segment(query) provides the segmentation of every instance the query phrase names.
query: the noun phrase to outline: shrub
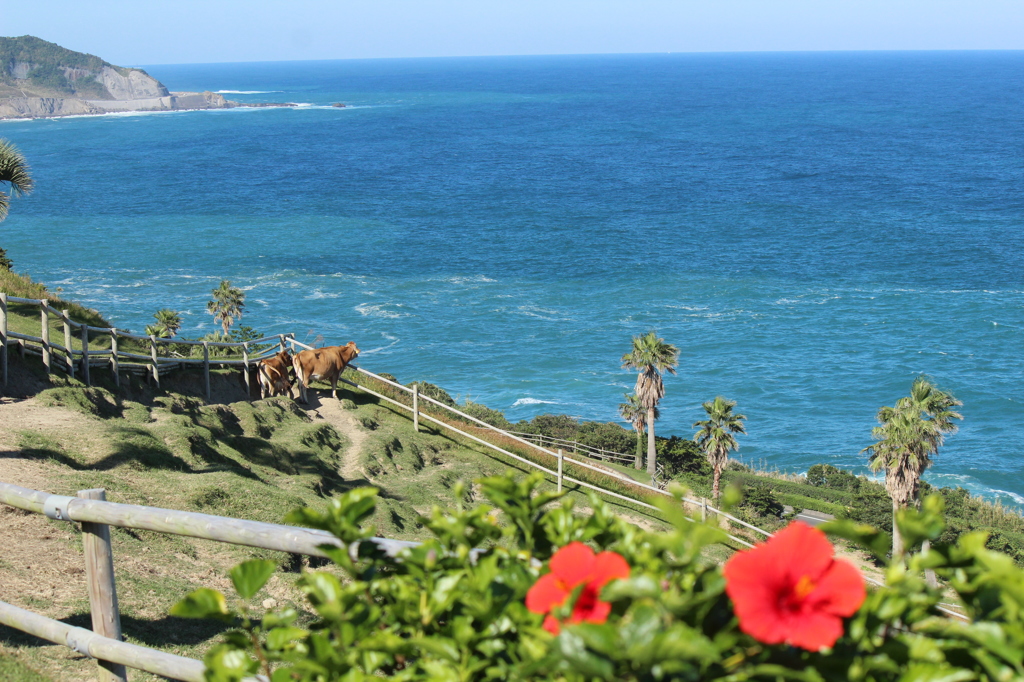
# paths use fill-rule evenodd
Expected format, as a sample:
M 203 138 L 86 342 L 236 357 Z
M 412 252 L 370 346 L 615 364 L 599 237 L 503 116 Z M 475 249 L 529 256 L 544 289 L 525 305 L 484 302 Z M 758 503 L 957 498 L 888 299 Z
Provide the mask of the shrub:
M 757 485 L 746 488 L 744 491 L 744 496 L 742 506 L 748 509 L 757 516 L 781 518 L 784 512 L 784 507 L 779 501 L 770 487 L 765 485 Z
M 577 436 L 578 442 L 585 446 L 629 455 L 635 452 L 636 434 L 632 429 L 626 429 L 613 422 L 604 423 L 587 421 L 581 423 Z
M 672 436 L 667 439 L 656 439 L 657 461 L 665 467 L 666 475 L 670 478 L 677 478 L 682 474 L 703 478 L 710 477 L 712 473 L 711 467 L 705 455 L 692 440 Z
M 831 559 L 832 550 L 817 531 L 796 524 L 788 537 L 815 537 L 816 545 L 800 555 L 777 543 L 763 573 L 780 576 L 814 562 L 842 581 L 821 587 L 798 571 L 781 586 L 761 581 L 760 554 L 745 552 L 724 571 L 707 560 L 703 552 L 725 538 L 717 527 L 687 519 L 676 504 L 666 501 L 662 511 L 672 521 L 666 533 L 645 532 L 615 516 L 596 498 L 588 514 L 578 513 L 556 493 L 538 493 L 539 474 L 517 481 L 510 476 L 477 481 L 490 505 L 463 506 L 464 489 L 457 484 L 454 510 L 435 509 L 421 520 L 431 539 L 391 557 L 369 539 L 375 531 L 364 523 L 375 514 L 375 490 L 361 487 L 329 500 L 326 510 L 299 509 L 285 520 L 331 532 L 342 546 L 320 546 L 335 564 L 334 569 L 306 572 L 297 578 L 313 620 L 303 619 L 295 606 L 265 611 L 250 606 L 275 569 L 274 561 L 250 560 L 232 569 L 230 576 L 239 598 L 231 601 L 209 588 L 195 591 L 171 610 L 174 616 L 217 618 L 237 626 L 205 655 L 208 681 L 234 682 L 259 671 L 275 682 L 357 680 L 391 677 L 404 680 L 773 680 L 937 680 L 1020 679 L 1024 674 L 1024 573 L 1005 556 L 985 548 L 985 534 L 969 533 L 955 546 L 939 546 L 887 566 L 885 584 L 864 597 L 854 568 Z M 899 515 L 900 530 L 912 549 L 942 533 L 942 499 L 933 495 L 922 512 L 906 511 Z M 829 530 L 881 559 L 889 540 L 877 531 L 845 521 L 832 523 Z M 971 621 L 946 620 L 937 608 L 947 596 L 925 582 L 924 568 L 932 568 L 961 602 Z M 804 623 L 798 632 L 785 622 L 787 634 L 763 625 L 783 616 Z M 813 600 L 818 590 L 830 590 L 842 604 Z M 782 596 L 811 611 L 784 610 Z M 752 626 L 741 629 L 733 606 L 744 603 L 739 619 Z
M 508 430 L 512 428 L 512 424 L 507 420 L 503 412 L 487 407 L 484 405 L 467 400 L 460 410 L 469 415 L 487 423 L 497 428 Z
M 441 388 L 433 384 L 426 382 L 414 382 L 419 384 L 419 393 L 423 395 L 438 401 L 450 407 L 455 407 L 458 405 L 448 392 Z M 411 388 L 413 384 L 406 385 Z
M 827 464 L 816 464 L 809 468 L 806 478 L 808 484 L 818 487 L 855 492 L 860 489 L 862 479 L 849 472 Z

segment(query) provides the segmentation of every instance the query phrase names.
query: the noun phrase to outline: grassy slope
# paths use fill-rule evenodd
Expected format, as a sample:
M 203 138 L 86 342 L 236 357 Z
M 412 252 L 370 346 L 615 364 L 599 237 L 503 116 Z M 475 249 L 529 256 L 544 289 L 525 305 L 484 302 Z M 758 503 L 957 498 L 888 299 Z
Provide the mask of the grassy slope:
M 451 438 L 430 427 L 414 434 L 409 418 L 360 391 L 346 392 L 344 404 L 358 425 L 364 442 L 357 455 L 359 475 L 346 478 L 339 473 L 351 439 L 323 421 L 315 421 L 288 399 L 206 405 L 194 395 L 200 388 L 196 375 L 167 380 L 178 392 L 157 393 L 134 378 L 115 391 L 107 372 L 94 372 L 94 381 L 107 384 L 88 388 L 57 373 L 47 378 L 37 358 L 20 359 L 15 352 L 10 358 L 13 381 L 36 398 L 26 402 L 0 405 L 0 415 L 11 415 L 19 405 L 33 404 L 43 415 L 59 415 L 70 424 L 23 420 L 5 444 L 0 424 L 0 479 L 61 494 L 94 487 L 106 488 L 109 500 L 277 522 L 294 507 L 323 505 L 325 498 L 355 486 L 373 484 L 382 490 L 375 524 L 380 535 L 410 540 L 421 536 L 417 516 L 435 504 L 446 505 L 453 483 L 501 473 L 518 464 L 500 455 L 484 456 L 476 445 Z M 151 533 L 112 529 L 122 621 L 127 640 L 189 656 L 200 657 L 219 627 L 167 617 L 167 608 L 190 591 L 202 585 L 226 589 L 226 569 L 247 557 L 264 556 L 278 560 L 285 571 L 297 571 L 302 560 L 285 555 Z M 6 552 L 0 562 L 0 599 L 89 628 L 79 534 L 75 526 L 3 509 L 0 524 L 33 545 L 22 552 Z M 26 665 L 58 681 L 91 674 L 91 662 L 12 630 L 0 627 L 0 663 Z M 289 586 L 292 580 L 282 573 L 271 583 L 270 598 L 300 602 Z M 221 396 L 244 397 L 236 378 L 220 377 Z M 27 481 L 5 472 L 4 465 L 20 464 L 17 474 L 31 473 Z M 588 498 L 577 492 L 572 494 L 585 507 Z M 645 525 L 657 524 L 656 519 L 640 516 Z M 48 568 L 41 575 L 38 561 Z M 150 679 L 139 672 L 133 679 Z

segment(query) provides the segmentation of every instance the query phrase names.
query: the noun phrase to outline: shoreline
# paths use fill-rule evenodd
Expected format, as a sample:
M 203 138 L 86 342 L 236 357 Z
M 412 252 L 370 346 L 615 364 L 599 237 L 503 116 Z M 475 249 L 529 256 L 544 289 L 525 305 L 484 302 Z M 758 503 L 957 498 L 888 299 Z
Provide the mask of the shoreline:
M 247 103 L 229 100 L 219 93 L 207 91 L 203 92 L 172 92 L 162 97 L 132 100 L 90 100 L 70 98 L 16 97 L 0 99 L 0 121 L 24 121 L 42 119 L 103 116 L 123 114 L 158 113 L 245 108 L 292 108 L 300 106 L 292 102 L 261 102 Z

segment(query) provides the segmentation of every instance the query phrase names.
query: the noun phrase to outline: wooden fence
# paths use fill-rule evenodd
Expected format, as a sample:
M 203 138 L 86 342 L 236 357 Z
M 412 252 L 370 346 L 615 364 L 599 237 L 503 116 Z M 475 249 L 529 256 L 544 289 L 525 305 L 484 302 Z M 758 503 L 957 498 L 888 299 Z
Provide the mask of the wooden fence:
M 110 526 L 150 531 L 298 554 L 326 557 L 319 545 L 343 546 L 338 539 L 324 531 L 152 507 L 107 502 L 102 490 L 81 490 L 76 497 L 61 496 L 0 482 L 0 503 L 59 520 L 82 523 L 85 564 L 93 627 L 91 631 L 48 618 L 0 601 L 0 623 L 71 648 L 99 661 L 101 682 L 123 682 L 126 678 L 125 666 L 186 682 L 203 682 L 204 665 L 200 661 L 121 641 L 121 631 L 109 531 Z M 416 543 L 373 537 L 373 541 L 392 557 Z M 357 556 L 358 546 L 348 548 L 353 557 Z M 255 676 L 249 680 L 267 682 L 264 676 Z
M 211 398 L 210 367 L 242 367 L 246 387 L 251 390 L 249 367 L 285 348 L 289 335 L 277 335 L 246 342 L 217 342 L 180 340 L 132 334 L 114 328 L 94 327 L 71 320 L 67 310 L 58 310 L 50 306 L 47 300 L 25 299 L 0 293 L 0 387 L 8 384 L 8 349 L 15 344 L 22 356 L 29 354 L 40 356 L 47 374 L 58 368 L 73 377 L 78 376 L 88 386 L 92 385 L 91 369 L 110 368 L 116 385 L 120 386 L 122 374 L 129 372 L 143 375 L 159 387 L 161 375 L 190 366 L 203 368 L 207 400 Z M 10 303 L 37 306 L 40 313 L 40 337 L 9 331 L 8 309 Z M 172 357 L 159 353 L 160 347 L 202 347 L 202 358 Z M 131 340 L 147 347 L 147 354 L 129 352 L 121 348 L 120 340 Z M 50 319 L 58 320 L 63 328 L 63 344 L 51 339 Z M 211 357 L 210 348 L 237 349 L 237 358 Z M 250 348 L 273 344 L 272 348 L 250 355 Z M 100 338 L 109 340 L 109 348 L 97 346 Z M 76 340 L 80 348 L 73 348 Z

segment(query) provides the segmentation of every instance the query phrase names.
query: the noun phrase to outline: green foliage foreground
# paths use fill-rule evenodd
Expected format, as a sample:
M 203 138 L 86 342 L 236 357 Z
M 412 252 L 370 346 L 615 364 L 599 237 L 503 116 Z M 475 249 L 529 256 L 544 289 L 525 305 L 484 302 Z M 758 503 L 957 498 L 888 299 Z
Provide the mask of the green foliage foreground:
M 887 565 L 886 586 L 872 590 L 858 611 L 844 622 L 844 633 L 830 650 L 807 651 L 789 646 L 763 644 L 741 631 L 726 591 L 722 569 L 703 558 L 702 549 L 723 539 L 720 529 L 691 520 L 670 500 L 662 508 L 674 527 L 667 533 L 646 532 L 616 517 L 596 498 L 589 513 L 574 512 L 570 500 L 537 491 L 541 480 L 536 476 L 517 481 L 510 477 L 488 478 L 477 483 L 490 504 L 442 510 L 436 507 L 422 522 L 434 537 L 392 560 L 367 540 L 374 532 L 362 523 L 374 513 L 376 490 L 362 487 L 332 500 L 325 513 L 301 508 L 287 520 L 330 531 L 353 550 L 324 547 L 334 565 L 297 578 L 310 612 L 288 608 L 266 611 L 250 607 L 273 571 L 272 561 L 247 561 L 231 571 L 238 599 L 202 588 L 174 607 L 174 615 L 218 618 L 238 626 L 206 655 L 207 680 L 233 682 L 257 671 L 273 680 L 360 680 L 384 677 L 408 680 L 952 680 L 1009 680 L 1024 677 L 1024 575 L 1008 557 L 985 548 L 984 533 L 964 534 L 955 546 L 935 545 Z M 542 628 L 543 616 L 529 611 L 523 601 L 555 551 L 576 540 L 623 556 L 631 568 L 630 578 L 609 582 L 599 597 L 613 606 L 606 622 L 565 625 L 556 637 Z M 943 534 L 942 499 L 929 497 L 922 512 L 903 510 L 897 520 L 909 549 Z M 827 530 L 883 558 L 889 539 L 868 527 L 840 520 Z M 948 619 L 937 609 L 943 593 L 927 586 L 923 573 L 931 567 L 961 601 L 972 622 Z M 581 592 L 578 587 L 560 613 L 567 616 Z

